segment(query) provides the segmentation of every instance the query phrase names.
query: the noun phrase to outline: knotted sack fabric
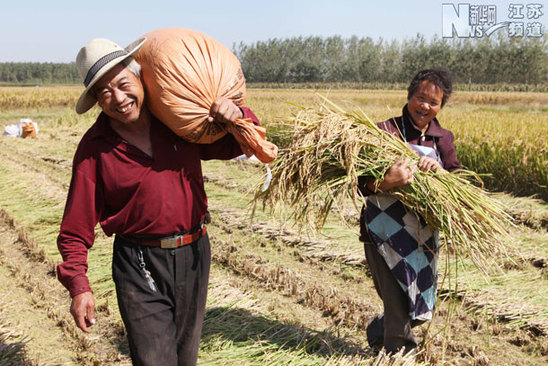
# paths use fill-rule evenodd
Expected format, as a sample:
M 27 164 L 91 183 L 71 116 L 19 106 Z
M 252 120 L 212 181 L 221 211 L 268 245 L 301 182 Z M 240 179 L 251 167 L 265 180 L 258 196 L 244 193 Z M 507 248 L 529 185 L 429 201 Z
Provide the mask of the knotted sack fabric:
M 171 27 L 152 31 L 144 35 L 147 39 L 135 57 L 142 68 L 142 77 L 147 93 L 147 104 L 151 112 L 179 136 L 193 143 L 211 143 L 225 136 L 227 132 L 232 133 L 244 152 L 248 157 L 254 154 L 262 163 L 268 163 L 274 160 L 277 154 L 277 147 L 266 140 L 266 131 L 264 127 L 254 125 L 250 119 L 238 119 L 233 125 L 207 121 L 212 104 L 220 97 L 227 97 L 239 106 L 244 106 L 246 93 L 245 79 L 238 59 L 228 48 L 211 37 L 199 32 L 185 28 Z
M 25 123 L 21 126 L 22 132 L 22 133 L 21 137 L 24 138 L 28 137 L 35 138 L 36 136 L 36 132 L 35 125 L 31 122 L 27 122 L 29 123 Z

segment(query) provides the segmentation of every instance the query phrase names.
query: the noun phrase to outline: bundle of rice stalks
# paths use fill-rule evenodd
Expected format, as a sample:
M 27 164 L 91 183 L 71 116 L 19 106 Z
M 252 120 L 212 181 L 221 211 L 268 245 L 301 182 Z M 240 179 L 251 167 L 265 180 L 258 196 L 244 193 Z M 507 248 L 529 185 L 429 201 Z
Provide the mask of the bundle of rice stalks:
M 326 99 L 319 110 L 301 108 L 300 112 L 291 121 L 291 145 L 280 152 L 278 159 L 272 164 L 272 179 L 267 190 L 258 190 L 255 196 L 255 203 L 261 201 L 275 211 L 289 209 L 298 226 L 319 229 L 323 227 L 330 211 L 334 209 L 342 215 L 344 204 L 350 199 L 358 211 L 366 199 L 358 192 L 358 176 L 369 176 L 381 180 L 388 169 L 397 159 L 406 157 L 417 161 L 419 156 L 403 141 L 385 132 L 361 113 L 348 113 Z M 423 172 L 416 169 L 414 183 L 390 191 L 407 207 L 419 214 L 432 228 L 440 231 L 444 242 L 451 245 L 458 257 L 464 255 L 471 258 L 478 267 L 486 272 L 490 265 L 488 259 L 501 255 L 507 255 L 504 244 L 496 238 L 508 236 L 507 229 L 512 225 L 510 216 L 506 213 L 503 205 L 489 197 L 476 183 L 482 181 L 473 172 L 461 170 L 456 173 L 438 172 Z

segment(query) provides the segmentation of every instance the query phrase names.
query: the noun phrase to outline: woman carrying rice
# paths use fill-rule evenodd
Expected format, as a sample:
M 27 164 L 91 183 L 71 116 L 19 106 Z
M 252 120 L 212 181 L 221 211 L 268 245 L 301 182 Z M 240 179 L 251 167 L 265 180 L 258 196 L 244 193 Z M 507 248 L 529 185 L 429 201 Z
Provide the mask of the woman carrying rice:
M 403 115 L 378 124 L 380 128 L 397 136 L 408 143 L 420 156 L 418 163 L 413 163 L 408 159 L 399 159 L 386 172 L 383 180 L 362 176 L 359 180 L 360 192 L 367 197 L 367 204 L 362 210 L 360 222 L 361 235 L 360 240 L 364 242 L 366 258 L 371 271 L 376 290 L 383 301 L 384 313 L 373 318 L 367 328 L 367 338 L 371 347 L 384 347 L 389 352 L 397 352 L 404 347 L 406 353 L 418 347 L 412 332 L 413 327 L 431 319 L 436 299 L 438 247 L 438 233 L 430 228 L 417 213 L 407 208 L 389 192 L 393 188 L 401 187 L 413 182 L 415 169 L 441 173 L 462 168 L 456 156 L 453 133 L 441 127 L 436 117 L 440 109 L 444 106 L 452 92 L 452 83 L 449 73 L 439 70 L 423 70 L 416 75 L 408 88 L 408 102 L 403 108 Z

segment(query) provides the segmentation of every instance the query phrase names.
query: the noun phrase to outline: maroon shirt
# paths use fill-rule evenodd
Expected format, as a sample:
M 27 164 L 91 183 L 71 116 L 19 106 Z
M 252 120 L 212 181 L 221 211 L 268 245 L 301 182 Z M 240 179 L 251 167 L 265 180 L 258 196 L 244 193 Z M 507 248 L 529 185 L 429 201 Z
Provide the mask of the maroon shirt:
M 195 226 L 205 217 L 207 210 L 207 199 L 204 187 L 200 160 L 219 159 L 230 159 L 243 153 L 238 144 L 230 134 L 211 144 L 195 144 L 186 141 L 176 135 L 157 119 L 153 119 L 150 126 L 150 136 L 154 157 L 149 156 L 136 147 L 125 142 L 111 127 L 106 115 L 101 113 L 94 124 L 85 134 L 79 144 L 74 158 L 72 178 L 57 243 L 64 261 L 57 268 L 58 278 L 73 296 L 91 290 L 87 276 L 87 252 L 94 242 L 94 230 L 98 221 L 106 235 L 117 234 L 142 237 L 166 236 L 176 232 L 186 231 Z M 245 118 L 251 118 L 254 123 L 259 124 L 255 115 L 247 108 L 242 108 Z

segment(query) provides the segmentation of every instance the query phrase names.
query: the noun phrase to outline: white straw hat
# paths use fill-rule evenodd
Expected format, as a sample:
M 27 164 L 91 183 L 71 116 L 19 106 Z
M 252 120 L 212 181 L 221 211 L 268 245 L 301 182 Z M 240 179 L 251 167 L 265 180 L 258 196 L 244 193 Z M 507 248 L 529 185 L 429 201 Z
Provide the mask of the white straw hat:
M 115 66 L 138 50 L 147 39 L 143 37 L 133 42 L 124 49 L 110 40 L 97 38 L 90 41 L 89 44 L 82 48 L 79 52 L 76 59 L 76 64 L 84 84 L 85 89 L 79 98 L 76 105 L 76 113 L 81 114 L 87 111 L 96 104 L 96 97 L 89 92 L 95 83 L 104 75 Z

